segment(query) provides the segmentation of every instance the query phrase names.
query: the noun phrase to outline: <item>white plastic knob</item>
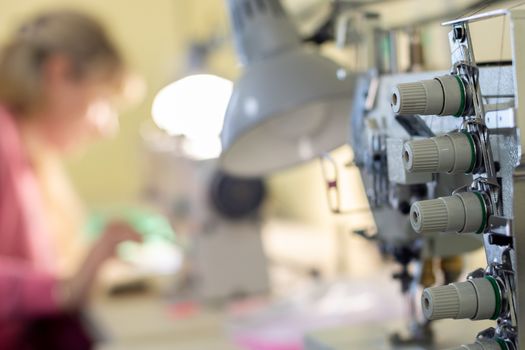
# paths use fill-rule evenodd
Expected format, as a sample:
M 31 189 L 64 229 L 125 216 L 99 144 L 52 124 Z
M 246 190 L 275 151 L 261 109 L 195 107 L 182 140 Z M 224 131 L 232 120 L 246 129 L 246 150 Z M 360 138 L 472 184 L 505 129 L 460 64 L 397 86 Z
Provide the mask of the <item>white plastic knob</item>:
M 413 229 L 418 233 L 436 233 L 440 232 L 473 233 L 480 233 L 484 231 L 487 221 L 487 210 L 485 202 L 482 195 L 478 192 L 463 192 L 451 196 L 434 199 L 415 202 L 412 206 L 410 212 L 410 219 Z
M 464 84 L 460 78 L 454 75 L 447 75 L 430 80 L 426 80 L 418 82 L 399 84 L 393 90 L 391 103 L 393 111 L 397 114 L 402 115 L 425 115 L 460 116 L 464 113 L 466 104 L 466 96 Z
M 502 345 L 496 341 L 494 340 L 478 340 L 476 343 L 467 345 L 463 345 L 460 347 L 454 348 L 448 350 L 507 350 L 507 347 Z
M 501 309 L 501 292 L 495 279 L 491 277 L 471 279 L 465 282 L 460 282 L 438 287 L 428 288 L 423 291 L 421 302 L 424 316 L 429 320 L 450 319 L 467 319 L 480 320 L 493 319 L 499 316 Z
M 468 173 L 472 171 L 475 165 L 476 159 L 475 146 L 474 141 L 471 135 L 467 133 L 458 132 L 426 139 L 409 141 L 405 143 L 402 156 L 405 167 L 408 172 L 431 172 L 436 173 L 440 172 L 453 174 Z

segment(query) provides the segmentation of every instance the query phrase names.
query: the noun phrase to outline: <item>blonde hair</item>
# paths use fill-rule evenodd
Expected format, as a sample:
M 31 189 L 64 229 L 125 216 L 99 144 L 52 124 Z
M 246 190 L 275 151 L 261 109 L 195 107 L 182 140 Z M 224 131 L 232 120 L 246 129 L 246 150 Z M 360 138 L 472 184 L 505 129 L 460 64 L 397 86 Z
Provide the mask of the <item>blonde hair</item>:
M 123 77 L 124 65 L 121 55 L 100 23 L 94 19 L 82 13 L 71 10 L 55 10 L 40 14 L 23 24 L 6 44 L 0 54 L 0 101 L 8 107 L 15 111 L 24 113 L 38 106 L 41 101 L 42 89 L 42 67 L 49 57 L 57 54 L 66 56 L 70 61 L 72 78 L 80 79 L 95 74 L 113 83 L 121 84 Z

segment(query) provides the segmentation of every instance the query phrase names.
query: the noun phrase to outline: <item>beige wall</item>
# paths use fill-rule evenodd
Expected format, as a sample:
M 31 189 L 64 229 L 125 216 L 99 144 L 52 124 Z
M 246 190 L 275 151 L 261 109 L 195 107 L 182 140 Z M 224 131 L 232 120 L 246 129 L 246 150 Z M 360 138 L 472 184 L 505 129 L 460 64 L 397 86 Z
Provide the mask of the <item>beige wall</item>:
M 4 39 L 27 16 L 42 9 L 57 7 L 79 8 L 96 16 L 104 22 L 120 46 L 134 71 L 144 78 L 148 89 L 143 101 L 132 109 L 123 113 L 121 117 L 121 132 L 117 138 L 98 143 L 79 156 L 73 157 L 70 162 L 72 177 L 81 195 L 89 205 L 99 205 L 118 202 L 128 202 L 136 200 L 141 181 L 140 168 L 140 146 L 139 129 L 142 123 L 150 117 L 150 106 L 156 92 L 166 84 L 183 75 L 185 62 L 184 50 L 191 39 L 207 37 L 212 32 L 222 33 L 228 28 L 222 1 L 198 0 L 24 0 L 20 1 L 0 0 L 0 37 Z M 223 49 L 211 61 L 211 71 L 222 75 L 231 76 L 235 73 L 235 60 L 231 50 Z

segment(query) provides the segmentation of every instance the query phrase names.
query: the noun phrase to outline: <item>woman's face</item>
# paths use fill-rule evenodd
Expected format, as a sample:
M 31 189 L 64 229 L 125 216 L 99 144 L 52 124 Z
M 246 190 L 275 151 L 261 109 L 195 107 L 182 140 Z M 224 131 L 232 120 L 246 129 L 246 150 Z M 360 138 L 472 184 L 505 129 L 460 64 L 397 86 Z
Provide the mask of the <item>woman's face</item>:
M 113 90 L 107 80 L 92 76 L 77 78 L 71 74 L 71 65 L 69 59 L 63 56 L 52 56 L 43 67 L 43 93 L 41 110 L 36 111 L 37 116 L 35 120 L 38 124 L 38 129 L 46 142 L 59 151 L 70 151 L 96 138 L 114 133 L 118 128 L 118 118 L 111 102 Z

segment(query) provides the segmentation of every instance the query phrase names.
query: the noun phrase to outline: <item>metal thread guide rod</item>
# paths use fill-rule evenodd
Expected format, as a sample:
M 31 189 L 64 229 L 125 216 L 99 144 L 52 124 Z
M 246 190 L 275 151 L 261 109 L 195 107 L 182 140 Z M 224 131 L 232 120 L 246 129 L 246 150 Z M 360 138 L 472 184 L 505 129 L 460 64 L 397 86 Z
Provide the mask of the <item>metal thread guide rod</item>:
M 475 186 L 489 194 L 491 201 L 493 214 L 499 216 L 503 214 L 499 198 L 500 189 L 497 180 L 497 173 L 494 162 L 488 129 L 485 122 L 485 111 L 479 81 L 479 70 L 476 63 L 469 26 L 469 19 L 461 21 L 455 21 L 449 34 L 449 38 L 451 46 L 451 54 L 453 62 L 452 74 L 458 76 L 466 82 L 466 92 L 472 102 L 472 115 L 466 115 L 464 125 L 469 133 L 476 135 L 479 140 L 479 148 L 483 161 L 483 168 L 484 172 L 476 176 Z M 476 18 L 484 18 L 480 16 Z

